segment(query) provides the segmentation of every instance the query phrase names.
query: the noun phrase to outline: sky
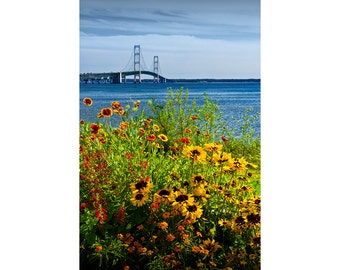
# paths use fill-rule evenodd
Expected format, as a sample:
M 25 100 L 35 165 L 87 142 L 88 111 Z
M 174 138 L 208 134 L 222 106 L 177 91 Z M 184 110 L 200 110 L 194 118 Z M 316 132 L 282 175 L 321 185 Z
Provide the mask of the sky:
M 80 72 L 114 72 L 132 70 L 134 45 L 140 45 L 142 67 L 153 71 L 153 57 L 158 55 L 160 74 L 167 78 L 260 78 L 260 0 L 214 0 L 208 1 L 186 0 L 147 0 L 143 1 L 135 0 L 80 0 Z

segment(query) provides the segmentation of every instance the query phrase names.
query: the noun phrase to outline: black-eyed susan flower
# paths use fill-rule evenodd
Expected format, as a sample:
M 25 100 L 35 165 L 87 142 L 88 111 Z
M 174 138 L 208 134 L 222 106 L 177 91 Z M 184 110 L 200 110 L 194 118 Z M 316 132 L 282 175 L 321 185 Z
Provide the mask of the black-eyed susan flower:
M 105 117 L 110 117 L 113 113 L 113 112 L 111 108 L 102 108 L 101 112 L 101 116 L 102 115 Z
M 159 202 L 164 204 L 168 205 L 172 203 L 172 190 L 170 189 L 164 188 L 156 192 L 154 196 L 159 199 Z
M 131 203 L 135 206 L 139 206 L 139 207 L 144 205 L 144 203 L 145 205 L 148 199 L 148 193 L 144 193 L 140 192 L 136 191 L 138 192 L 133 192 L 131 200 Z
M 207 143 L 209 144 L 204 144 L 204 148 L 206 151 L 213 152 L 218 152 L 222 150 L 223 146 L 222 144 L 212 143 Z
M 191 194 L 187 194 L 185 190 L 182 190 L 174 192 L 172 207 L 173 205 L 174 209 L 178 209 L 181 210 L 182 207 L 187 204 L 192 204 L 194 203 L 194 199 Z
M 217 166 L 224 166 L 229 163 L 232 159 L 232 157 L 230 153 L 222 152 L 220 153 L 214 153 L 212 159 L 213 163 Z
M 244 158 L 233 158 L 229 160 L 229 166 L 231 169 L 236 171 L 237 170 L 242 172 L 246 167 L 248 163 L 247 162 Z
M 167 136 L 163 134 L 159 134 L 158 137 L 158 138 L 164 142 L 167 142 L 168 140 Z
M 221 249 L 221 246 L 217 243 L 219 242 L 215 242 L 214 238 L 212 241 L 209 237 L 209 239 L 202 241 L 204 242 L 200 245 L 201 249 L 206 250 L 210 253 L 207 254 L 212 254 L 216 252 L 220 247 Z
M 203 149 L 202 147 L 196 146 L 188 146 L 183 149 L 182 153 L 187 157 L 194 160 L 196 162 L 204 162 L 206 158 L 206 153 Z
M 143 193 L 147 193 L 152 189 L 153 185 L 151 182 L 143 179 L 141 179 L 141 180 L 135 183 L 130 184 L 130 187 L 133 192 L 136 191 Z
M 197 186 L 199 187 L 195 187 L 193 190 L 193 192 L 194 196 L 199 197 L 209 197 L 204 187 L 205 186 Z
M 252 213 L 248 214 L 246 218 L 248 223 L 252 225 L 259 225 L 261 220 L 260 214 L 259 214 Z
M 231 222 L 225 219 L 220 219 L 218 222 L 218 223 L 221 227 L 226 228 L 231 226 Z
M 201 174 L 193 174 L 191 180 L 191 186 L 202 185 L 206 185 L 207 183 L 207 182 L 203 175 Z
M 186 218 L 196 220 L 196 218 L 202 217 L 201 216 L 203 212 L 200 205 L 198 203 L 194 202 L 195 203 L 187 204 L 183 205 L 183 206 L 181 209 L 182 216 L 183 216 Z
M 92 106 L 93 103 L 91 98 L 85 98 L 84 97 L 83 102 L 86 106 Z

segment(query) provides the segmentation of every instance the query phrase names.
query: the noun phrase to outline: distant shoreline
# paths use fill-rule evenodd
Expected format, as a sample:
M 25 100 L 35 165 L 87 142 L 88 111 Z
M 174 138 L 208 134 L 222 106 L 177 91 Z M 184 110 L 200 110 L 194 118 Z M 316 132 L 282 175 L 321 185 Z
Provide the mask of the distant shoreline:
M 166 79 L 166 83 L 185 83 L 196 82 L 201 83 L 222 82 L 261 82 L 261 79 Z M 152 79 L 142 79 L 143 84 L 144 83 L 153 82 L 155 81 Z M 133 82 L 133 79 L 126 79 L 127 84 L 128 83 Z

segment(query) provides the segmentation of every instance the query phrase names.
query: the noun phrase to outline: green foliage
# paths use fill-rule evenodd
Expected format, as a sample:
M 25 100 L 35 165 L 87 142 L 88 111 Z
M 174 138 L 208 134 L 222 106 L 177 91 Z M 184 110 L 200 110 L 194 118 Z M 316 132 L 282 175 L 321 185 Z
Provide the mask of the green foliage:
M 252 136 L 251 124 L 254 119 L 246 114 L 240 121 L 242 131 L 239 137 L 227 126 L 217 106 L 204 94 L 204 106 L 198 107 L 194 98 L 190 103 L 187 92 L 181 88 L 177 90 L 168 89 L 168 95 L 164 105 L 154 100 L 148 102 L 153 114 L 148 116 L 143 112 L 138 113 L 138 106 L 125 105 L 125 112 L 117 110 L 112 117 L 118 116 L 121 121 L 118 128 L 112 128 L 107 120 L 95 123 L 82 123 L 80 131 L 80 247 L 81 269 L 88 269 L 93 266 L 103 269 L 225 269 L 230 266 L 234 269 L 260 269 L 260 172 L 259 168 L 260 156 L 260 141 Z M 121 104 L 115 103 L 116 108 L 122 108 Z

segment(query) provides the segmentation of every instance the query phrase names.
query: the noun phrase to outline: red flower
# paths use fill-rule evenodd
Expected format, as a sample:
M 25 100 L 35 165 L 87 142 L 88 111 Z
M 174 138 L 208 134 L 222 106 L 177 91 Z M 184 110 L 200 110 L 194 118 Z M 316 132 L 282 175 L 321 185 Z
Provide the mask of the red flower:
M 181 143 L 190 144 L 190 138 L 181 138 L 180 141 Z
M 225 141 L 223 142 L 227 143 L 230 141 L 228 139 L 223 136 L 221 137 L 222 141 Z
M 84 97 L 83 102 L 86 106 L 91 106 L 92 104 L 92 99 L 90 98 L 85 98 Z
M 150 134 L 147 138 L 148 141 L 155 141 L 157 137 L 153 134 Z
M 97 134 L 99 129 L 100 129 L 100 126 L 94 123 L 92 123 L 90 127 L 91 127 L 92 131 L 91 129 L 91 134 Z
M 100 114 L 106 117 L 110 117 L 113 113 L 111 108 L 103 108 L 100 113 L 102 113 Z

